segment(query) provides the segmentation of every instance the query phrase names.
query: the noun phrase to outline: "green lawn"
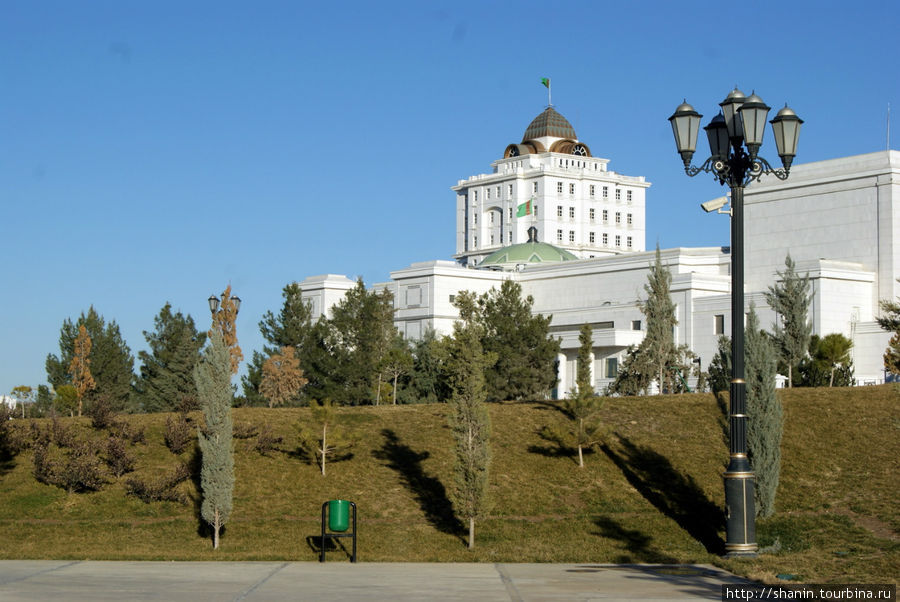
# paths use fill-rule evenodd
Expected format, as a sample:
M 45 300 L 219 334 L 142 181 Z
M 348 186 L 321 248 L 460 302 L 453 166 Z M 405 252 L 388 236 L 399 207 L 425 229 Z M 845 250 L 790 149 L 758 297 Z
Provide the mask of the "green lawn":
M 900 563 L 897 463 L 900 441 L 897 391 L 890 386 L 847 389 L 809 389 L 784 392 L 786 427 L 783 445 L 783 464 L 776 516 L 758 524 L 758 542 L 770 550 L 753 560 L 721 559 L 724 533 L 722 472 L 727 458 L 721 413 L 712 394 L 608 399 L 603 413 L 608 429 L 605 445 L 586 456 L 586 467 L 580 470 L 570 450 L 561 450 L 537 435 L 542 426 L 564 419 L 552 405 L 544 403 L 491 404 L 493 426 L 490 510 L 476 525 L 476 549 L 466 550 L 464 528 L 453 516 L 448 493 L 452 470 L 451 438 L 444 405 L 388 406 L 340 409 L 342 425 L 358 439 L 349 458 L 329 465 L 326 478 L 296 450 L 295 423 L 308 417 L 308 409 L 236 409 L 235 425 L 267 425 L 285 440 L 278 450 L 264 457 L 250 447 L 255 439 L 236 439 L 234 511 L 215 552 L 198 519 L 199 494 L 192 480 L 180 485 L 191 501 L 146 503 L 125 495 L 124 482 L 128 477 L 153 478 L 192 458 L 192 449 L 176 457 L 163 444 L 166 415 L 128 416 L 132 426 L 145 429 L 146 442 L 129 448 L 137 458 L 136 472 L 109 481 L 99 492 L 72 494 L 34 480 L 31 449 L 25 449 L 0 467 L 0 558 L 222 560 L 315 560 L 322 501 L 334 498 L 352 499 L 359 507 L 359 553 L 361 561 L 646 562 L 711 563 L 759 580 L 776 581 L 779 574 L 792 574 L 807 582 L 896 582 Z M 64 419 L 76 427 L 81 437 L 107 437 L 86 419 Z M 14 428 L 27 428 L 30 421 L 14 421 Z M 338 551 L 328 558 L 345 559 Z

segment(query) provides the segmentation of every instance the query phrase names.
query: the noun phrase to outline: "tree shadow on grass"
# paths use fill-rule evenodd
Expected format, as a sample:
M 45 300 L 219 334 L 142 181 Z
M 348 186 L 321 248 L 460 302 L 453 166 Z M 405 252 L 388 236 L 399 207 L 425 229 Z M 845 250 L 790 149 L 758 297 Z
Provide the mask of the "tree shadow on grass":
M 615 559 L 615 563 L 656 563 L 669 564 L 676 563 L 677 559 L 652 548 L 652 537 L 638 530 L 626 528 L 616 521 L 606 516 L 600 516 L 593 521 L 600 529 L 599 535 L 622 542 L 630 554 L 621 554 Z
M 457 536 L 461 541 L 466 542 L 465 537 L 467 533 L 462 522 L 455 516 L 452 504 L 447 495 L 444 485 L 437 479 L 425 473 L 420 463 L 430 456 L 429 452 L 417 452 L 400 441 L 395 432 L 390 429 L 381 430 L 385 440 L 381 449 L 372 452 L 374 457 L 387 462 L 387 466 L 400 474 L 406 487 L 414 494 L 429 523 L 442 532 Z
M 724 528 L 724 514 L 721 508 L 708 499 L 692 477 L 684 475 L 675 469 L 668 459 L 648 447 L 636 445 L 627 438 L 619 437 L 619 451 L 605 444 L 601 449 L 618 467 L 631 485 L 658 510 L 673 520 L 706 548 L 709 553 L 720 555 L 724 553 L 724 542 L 719 535 L 720 529 Z

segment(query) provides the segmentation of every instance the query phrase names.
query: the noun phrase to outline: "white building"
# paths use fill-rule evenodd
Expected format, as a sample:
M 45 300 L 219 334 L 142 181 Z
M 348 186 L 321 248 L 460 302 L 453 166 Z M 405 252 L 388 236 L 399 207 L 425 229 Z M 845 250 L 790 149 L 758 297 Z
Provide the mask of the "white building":
M 508 278 L 520 282 L 524 294 L 534 297 L 534 311 L 553 316 L 551 331 L 561 342 L 558 392 L 568 391 L 573 385 L 580 326 L 591 323 L 594 341 L 594 386 L 600 391 L 612 380 L 627 348 L 642 341 L 645 325 L 636 301 L 645 298 L 644 286 L 655 252 L 645 250 L 645 192 L 649 185 L 642 177 L 621 176 L 607 169 L 609 160 L 594 158 L 563 117 L 550 106 L 530 124 L 521 143 L 509 145 L 490 173 L 473 176 L 455 185 L 457 209 L 457 261 L 426 261 L 391 272 L 391 281 L 374 285 L 394 292 L 396 326 L 407 338 L 417 339 L 430 327 L 440 334 L 450 334 L 457 313 L 452 300 L 462 289 L 481 294 Z M 895 280 L 900 262 L 900 152 L 884 152 L 793 166 L 787 182 L 765 177 L 745 192 L 745 299 L 755 304 L 763 327 L 769 329 L 775 319 L 762 294 L 775 282 L 789 251 L 801 274 L 809 272 L 813 293 L 810 314 L 815 334 L 841 333 L 853 340 L 855 374 L 860 384 L 884 381 L 882 356 L 890 336 L 875 323 L 880 299 L 898 297 L 900 286 Z M 730 256 L 727 248 L 670 248 L 660 253 L 672 274 L 671 294 L 677 309 L 676 344 L 687 344 L 707 365 L 716 351 L 718 336 L 730 333 Z M 343 276 L 327 275 L 308 278 L 299 284 L 317 316 L 336 303 L 355 282 Z

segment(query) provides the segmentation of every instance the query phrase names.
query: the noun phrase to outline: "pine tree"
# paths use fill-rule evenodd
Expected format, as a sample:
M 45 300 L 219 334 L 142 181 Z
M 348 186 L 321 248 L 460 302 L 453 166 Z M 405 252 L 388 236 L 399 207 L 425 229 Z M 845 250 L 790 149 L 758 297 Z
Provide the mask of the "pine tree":
M 242 351 L 238 343 L 236 331 L 236 321 L 238 310 L 231 292 L 230 283 L 223 292 L 218 310 L 212 315 L 212 327 L 209 333 L 210 337 L 213 331 L 218 330 L 222 335 L 224 343 L 229 353 L 231 370 L 232 374 L 237 374 L 240 363 L 243 359 Z
M 87 392 L 84 401 L 88 407 L 96 400 L 102 398 L 109 402 L 112 410 L 119 411 L 126 409 L 129 405 L 133 388 L 134 374 L 134 360 L 129 348 L 121 336 L 119 328 L 114 320 L 107 324 L 91 305 L 87 313 L 82 313 L 76 322 L 66 318 L 61 329 L 59 341 L 60 355 L 48 355 L 45 364 L 49 383 L 56 389 L 65 384 L 72 384 L 72 377 L 68 370 L 74 355 L 74 345 L 80 326 L 84 326 L 87 334 L 91 340 L 91 359 L 90 370 L 97 386 Z
M 893 333 L 883 357 L 885 369 L 893 374 L 900 374 L 900 297 L 896 300 L 881 300 L 880 305 L 883 315 L 876 319 L 882 329 Z M 896 280 L 900 283 L 900 277 Z
M 226 523 L 232 511 L 235 476 L 234 469 L 231 408 L 232 404 L 231 371 L 233 357 L 229 352 L 221 332 L 215 328 L 211 331 L 210 342 L 194 372 L 194 376 L 205 420 L 204 427 L 198 432 L 199 444 L 202 455 L 201 484 L 203 495 L 201 514 L 203 518 L 213 528 L 213 548 L 218 549 L 220 530 Z
M 533 299 L 530 295 L 522 299 L 522 286 L 512 280 L 505 280 L 499 289 L 494 288 L 478 299 L 478 319 L 482 334 L 481 344 L 485 353 L 496 355 L 497 360 L 493 369 L 487 373 L 486 378 L 488 400 L 495 401 L 533 399 L 546 396 L 557 382 L 555 362 L 559 349 L 559 341 L 550 336 L 549 332 L 552 316 L 532 315 Z
M 442 342 L 432 328 L 427 328 L 421 339 L 413 342 L 412 347 L 413 365 L 408 377 L 408 383 L 402 394 L 406 397 L 405 403 L 433 403 L 441 401 L 446 401 L 449 397 L 444 369 L 445 355 Z
M 319 402 L 315 400 L 310 401 L 311 419 L 311 424 L 298 423 L 295 428 L 297 429 L 299 438 L 299 447 L 312 458 L 319 457 L 321 475 L 326 477 L 326 461 L 330 456 L 333 460 L 340 453 L 353 445 L 353 440 L 347 436 L 343 431 L 338 429 L 339 416 L 334 405 L 329 399 Z
M 490 440 L 490 419 L 486 405 L 485 372 L 497 359 L 492 353 L 484 353 L 481 342 L 484 335 L 478 319 L 478 308 L 474 294 L 464 291 L 456 297 L 455 304 L 460 312 L 460 320 L 454 323 L 453 334 L 447 341 L 447 366 L 448 380 L 451 391 L 450 406 L 450 423 L 455 442 L 454 484 L 452 491 L 452 497 L 457 514 L 469 523 L 468 547 L 473 549 L 475 540 L 475 521 L 485 510 L 491 457 Z
M 143 331 L 150 351 L 141 351 L 138 355 L 141 361 L 139 387 L 141 395 L 141 405 L 146 412 L 159 412 L 195 408 L 197 403 L 197 392 L 193 377 L 193 371 L 200 358 L 200 351 L 205 343 L 207 334 L 198 332 L 191 316 L 184 316 L 180 311 L 173 313 L 170 303 L 167 302 L 154 319 L 155 328 L 153 332 Z
M 382 362 L 382 370 L 385 377 L 391 381 L 392 397 L 392 404 L 396 406 L 398 394 L 398 382 L 400 377 L 410 372 L 413 368 L 413 357 L 411 353 L 409 344 L 401 334 L 396 333 L 392 344 Z
M 85 394 L 96 387 L 96 383 L 90 371 L 90 365 L 91 361 L 90 356 L 92 344 L 90 336 L 87 333 L 86 327 L 83 324 L 79 326 L 79 331 L 73 345 L 74 349 L 72 359 L 69 365 L 69 372 L 73 385 L 78 393 L 78 417 L 82 416 L 83 402 Z
M 783 411 L 775 388 L 776 366 L 775 353 L 767 335 L 760 328 L 755 306 L 751 303 L 747 320 L 745 354 L 747 421 L 747 442 L 748 456 L 755 475 L 755 503 L 757 516 L 765 518 L 772 515 L 775 510 L 775 499 L 780 476 L 781 446 L 783 427 Z
M 785 260 L 786 270 L 777 272 L 780 282 L 768 288 L 764 295 L 767 303 L 781 318 L 781 323 L 774 326 L 773 337 L 778 355 L 787 366 L 789 387 L 793 387 L 793 374 L 800 361 L 806 356 L 813 325 L 807 319 L 809 305 L 811 297 L 809 275 L 800 277 L 795 270 L 795 264 L 788 253 Z
M 829 387 L 833 387 L 835 382 L 835 372 L 842 367 L 850 364 L 851 360 L 852 341 L 840 333 L 831 333 L 826 335 L 819 342 L 818 347 L 815 353 L 815 358 L 821 361 L 827 365 L 829 372 Z
M 713 393 L 726 392 L 730 391 L 730 385 L 732 378 L 732 366 L 731 341 L 729 337 L 725 336 L 719 336 L 717 344 L 717 351 L 713 359 L 710 363 L 708 371 L 710 387 Z
M 570 422 L 566 431 L 545 427 L 543 435 L 561 445 L 572 445 L 577 447 L 579 466 L 584 468 L 583 449 L 599 443 L 602 429 L 598 414 L 602 406 L 602 399 L 596 395 L 593 386 L 591 365 L 593 344 L 590 324 L 583 324 L 579 337 L 580 345 L 578 355 L 576 373 L 576 384 L 568 398 L 561 400 L 561 408 Z
M 666 384 L 672 380 L 668 369 L 677 363 L 679 359 L 674 339 L 674 327 L 678 323 L 675 314 L 675 306 L 670 297 L 671 274 L 667 267 L 663 266 L 659 247 L 657 244 L 655 262 L 649 269 L 648 283 L 643 286 L 648 296 L 646 300 L 638 302 L 639 308 L 646 318 L 646 334 L 640 346 L 648 364 L 652 366 L 654 376 L 659 386 L 660 394 L 665 389 L 672 389 L 671 384 L 666 388 Z
M 268 399 L 269 408 L 278 405 L 282 405 L 297 397 L 301 389 L 308 381 L 303 376 L 303 371 L 300 367 L 300 362 L 295 356 L 295 349 L 289 345 L 281 348 L 281 353 L 272 355 L 262 366 L 263 377 L 259 388 L 262 395 Z

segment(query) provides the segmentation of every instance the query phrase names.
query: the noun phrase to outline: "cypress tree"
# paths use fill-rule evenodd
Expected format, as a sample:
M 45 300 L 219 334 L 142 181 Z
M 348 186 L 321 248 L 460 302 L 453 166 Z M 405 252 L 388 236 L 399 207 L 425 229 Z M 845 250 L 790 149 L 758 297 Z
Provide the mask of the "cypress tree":
M 454 505 L 459 516 L 469 523 L 468 547 L 473 549 L 475 538 L 475 520 L 485 511 L 491 457 L 490 440 L 491 423 L 486 405 L 485 370 L 492 366 L 496 358 L 484 352 L 481 343 L 483 332 L 477 320 L 478 311 L 474 294 L 464 291 L 457 296 L 455 304 L 459 308 L 461 320 L 454 323 L 453 336 L 447 339 L 447 369 L 449 385 L 451 390 L 450 407 L 450 424 L 455 442 L 454 485 L 451 491 Z
M 660 248 L 657 244 L 654 264 L 650 266 L 647 283 L 644 288 L 648 296 L 646 301 L 639 301 L 639 308 L 646 318 L 646 335 L 640 346 L 648 363 L 652 366 L 654 375 L 659 385 L 659 393 L 663 392 L 666 383 L 670 378 L 667 369 L 679 360 L 674 340 L 674 326 L 678 323 L 675 314 L 675 305 L 670 298 L 671 272 L 662 264 Z
M 200 515 L 213 528 L 213 548 L 218 549 L 220 529 L 227 521 L 232 510 L 232 498 L 235 478 L 234 471 L 231 406 L 232 402 L 231 376 L 232 357 L 218 328 L 213 328 L 208 346 L 199 364 L 195 367 L 194 376 L 206 424 L 198 433 L 200 449 L 202 454 L 201 485 L 203 496 Z
M 780 474 L 781 453 L 780 449 L 783 429 L 783 410 L 775 389 L 776 363 L 774 350 L 768 337 L 759 327 L 759 321 L 755 311 L 755 306 L 751 303 L 747 320 L 745 354 L 746 401 L 748 414 L 747 429 L 747 440 L 748 456 L 755 475 L 755 503 L 757 516 L 765 518 L 772 515 L 775 510 L 775 500 Z
M 810 300 L 810 283 L 808 274 L 802 277 L 797 274 L 794 263 L 789 254 L 785 258 L 786 270 L 777 272 L 781 282 L 771 286 L 764 294 L 767 303 L 781 318 L 781 324 L 774 325 L 773 336 L 777 351 L 787 368 L 788 386 L 793 387 L 793 373 L 808 351 L 812 327 L 807 317 Z

